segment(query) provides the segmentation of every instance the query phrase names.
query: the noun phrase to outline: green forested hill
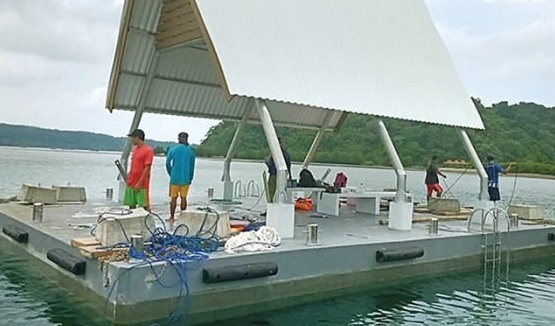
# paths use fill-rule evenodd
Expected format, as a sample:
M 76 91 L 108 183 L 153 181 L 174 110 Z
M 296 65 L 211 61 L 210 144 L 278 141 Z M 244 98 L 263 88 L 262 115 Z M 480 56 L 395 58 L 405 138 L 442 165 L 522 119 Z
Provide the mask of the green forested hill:
M 518 162 L 523 172 L 529 172 L 555 174 L 555 109 L 532 103 L 521 103 L 513 105 L 503 102 L 484 108 L 478 100 L 474 100 L 486 127 L 486 131 L 469 130 L 468 133 L 481 158 L 491 153 L 501 162 Z M 391 165 L 377 133 L 376 118 L 362 115 L 350 114 L 338 132 L 330 132 L 326 134 L 313 161 L 319 162 L 376 165 Z M 440 156 L 441 160 L 458 159 L 469 161 L 455 128 L 393 119 L 383 119 L 398 150 L 404 166 L 423 167 L 432 153 Z M 224 156 L 230 143 L 237 123 L 223 122 L 209 130 L 207 136 L 197 151 L 201 156 Z M 238 158 L 261 159 L 269 154 L 261 125 L 248 125 L 244 130 L 236 155 Z M 302 161 L 317 131 L 277 127 L 277 131 L 295 161 Z
M 124 145 L 126 138 L 122 137 L 117 138 L 108 135 L 79 131 L 65 131 L 39 128 L 37 127 L 14 125 L 0 123 L 0 146 L 36 147 L 41 148 L 75 149 L 92 150 L 115 151 L 121 151 Z M 152 147 L 161 151 L 174 144 L 170 142 L 162 142 L 147 140 Z

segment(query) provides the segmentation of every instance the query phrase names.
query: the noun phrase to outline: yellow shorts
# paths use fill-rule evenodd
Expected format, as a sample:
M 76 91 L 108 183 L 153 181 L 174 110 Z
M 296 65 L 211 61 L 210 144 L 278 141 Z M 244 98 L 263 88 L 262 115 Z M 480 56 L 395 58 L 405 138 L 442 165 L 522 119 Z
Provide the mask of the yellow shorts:
M 189 188 L 189 186 L 171 185 L 170 184 L 169 195 L 172 198 L 181 197 L 186 198 L 188 194 Z

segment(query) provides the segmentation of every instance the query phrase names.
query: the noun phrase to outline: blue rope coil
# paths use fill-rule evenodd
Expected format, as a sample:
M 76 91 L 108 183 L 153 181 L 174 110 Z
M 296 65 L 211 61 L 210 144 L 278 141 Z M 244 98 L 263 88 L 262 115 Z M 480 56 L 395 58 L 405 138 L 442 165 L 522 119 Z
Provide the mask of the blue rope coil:
M 119 223 L 123 233 L 128 242 L 119 244 L 112 247 L 129 247 L 129 257 L 139 261 L 116 279 L 111 288 L 106 299 L 106 309 L 111 295 L 120 277 L 135 268 L 143 266 L 149 266 L 155 276 L 157 284 L 165 288 L 179 288 L 179 304 L 166 318 L 166 323 L 172 323 L 183 317 L 182 313 L 186 311 L 189 295 L 189 288 L 187 278 L 187 271 L 192 264 L 196 266 L 209 258 L 209 253 L 213 253 L 219 249 L 221 239 L 216 234 L 217 226 L 220 217 L 217 211 L 208 207 L 203 209 L 206 214 L 199 230 L 193 235 L 189 235 L 190 229 L 184 224 L 178 225 L 172 233 L 167 232 L 163 219 L 155 213 L 149 213 L 161 221 L 162 226 L 151 230 L 147 223 L 148 214 L 144 220 L 144 224 L 150 235 L 148 243 L 141 251 L 137 251 L 131 246 L 123 225 Z M 161 262 L 172 267 L 176 274 L 178 280 L 176 284 L 167 284 L 163 280 L 163 274 L 156 271 L 155 264 Z M 215 213 L 216 217 L 213 224 L 205 229 L 208 213 Z

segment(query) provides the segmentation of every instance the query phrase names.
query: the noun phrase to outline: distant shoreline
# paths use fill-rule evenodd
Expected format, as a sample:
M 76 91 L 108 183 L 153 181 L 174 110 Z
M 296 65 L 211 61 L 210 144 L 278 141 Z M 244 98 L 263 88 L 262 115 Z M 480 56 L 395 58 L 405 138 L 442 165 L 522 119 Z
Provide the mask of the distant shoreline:
M 327 163 L 314 162 L 309 165 L 318 166 L 343 167 L 358 168 L 367 168 L 385 170 L 390 170 L 394 168 L 389 166 L 373 165 L 361 165 L 349 164 Z M 520 177 L 542 179 L 555 180 L 555 175 L 546 175 L 531 173 L 509 173 L 505 175 L 511 177 L 517 175 Z M 463 169 L 465 168 L 452 168 L 442 167 L 440 171 L 443 171 L 455 173 L 459 172 L 460 173 L 477 174 L 477 171 L 473 168 Z M 263 163 L 263 160 L 251 159 L 233 159 L 234 162 Z M 405 167 L 405 170 L 410 171 L 425 171 L 424 167 L 419 168 L 417 167 Z M 226 158 L 222 157 L 201 157 L 204 159 L 216 161 L 222 161 Z M 292 163 L 301 165 L 303 163 L 299 161 Z
M 34 150 L 38 151 L 42 151 L 65 152 L 75 152 L 88 153 L 111 154 L 121 154 L 121 151 L 103 150 L 80 149 L 57 148 L 45 147 L 28 147 L 16 146 L 4 145 L 0 145 L 0 149 L 2 148 L 11 149 Z
M 528 178 L 545 179 L 555 180 L 555 176 L 553 175 L 547 175 L 532 173 L 516 173 L 510 172 L 505 175 L 508 176 L 516 176 Z M 441 168 L 441 171 L 452 172 L 462 172 L 466 170 L 466 173 L 474 174 L 478 174 L 476 170 L 472 168 L 467 169 L 459 168 Z
M 43 151 L 64 152 L 96 153 L 101 154 L 121 154 L 121 151 L 90 150 L 84 149 L 65 149 L 42 147 L 28 147 L 14 146 L 0 145 L 0 148 L 18 149 Z M 367 168 L 385 170 L 389 170 L 393 167 L 376 165 L 366 165 L 331 163 L 314 162 L 310 165 L 317 166 L 343 167 L 358 168 Z M 532 173 L 508 173 L 507 176 L 513 176 L 517 175 L 521 177 L 539 179 L 555 180 L 555 175 L 547 175 Z M 477 174 L 476 170 L 472 168 L 465 169 L 463 168 L 456 168 L 442 167 L 441 171 L 457 173 L 456 172 L 472 174 Z M 253 159 L 239 159 L 237 158 L 232 161 L 238 162 L 263 163 L 263 160 Z M 223 161 L 225 157 L 198 157 L 200 158 L 213 161 Z M 416 167 L 405 167 L 405 170 L 410 171 L 425 171 L 424 167 L 420 168 Z M 299 165 L 303 162 L 292 162 Z

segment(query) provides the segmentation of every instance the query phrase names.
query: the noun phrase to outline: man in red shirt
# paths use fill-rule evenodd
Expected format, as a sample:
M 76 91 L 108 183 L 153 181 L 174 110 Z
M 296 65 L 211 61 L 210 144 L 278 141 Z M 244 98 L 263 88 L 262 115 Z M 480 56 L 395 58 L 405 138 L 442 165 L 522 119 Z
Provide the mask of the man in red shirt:
M 127 186 L 124 198 L 124 205 L 127 205 L 131 208 L 141 207 L 150 212 L 149 191 L 151 167 L 153 162 L 154 153 L 152 148 L 144 142 L 145 138 L 144 130 L 136 129 L 127 136 L 131 137 L 134 148 L 132 154 L 130 171 L 129 169 L 127 180 Z

